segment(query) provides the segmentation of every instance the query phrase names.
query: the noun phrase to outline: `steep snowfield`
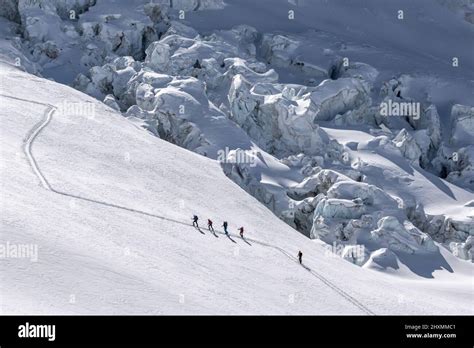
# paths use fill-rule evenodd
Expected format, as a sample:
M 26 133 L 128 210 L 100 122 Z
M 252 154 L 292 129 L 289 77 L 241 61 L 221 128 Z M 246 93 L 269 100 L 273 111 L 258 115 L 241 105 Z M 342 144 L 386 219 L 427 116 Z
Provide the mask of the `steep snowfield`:
M 70 88 L 17 70 L 3 63 L 0 67 L 1 135 L 1 244 L 38 244 L 38 262 L 7 257 L 0 261 L 1 313 L 162 314 L 282 314 L 430 314 L 474 314 L 472 264 L 458 259 L 440 247 L 440 253 L 426 257 L 413 256 L 417 261 L 399 259 L 398 265 L 383 272 L 374 269 L 363 269 L 338 257 L 328 257 L 323 243 L 310 240 L 288 226 L 225 176 L 219 163 L 156 138 L 98 101 Z M 190 217 L 195 213 L 201 217 L 201 226 L 209 216 L 218 227 L 225 218 L 233 235 L 229 238 L 219 233 L 216 237 L 203 228 L 202 233 L 190 226 Z M 94 106 L 94 113 L 61 113 L 59 107 L 65 102 Z M 235 235 L 240 224 L 246 227 L 247 242 Z M 299 265 L 294 257 L 299 249 L 303 251 L 305 268 Z

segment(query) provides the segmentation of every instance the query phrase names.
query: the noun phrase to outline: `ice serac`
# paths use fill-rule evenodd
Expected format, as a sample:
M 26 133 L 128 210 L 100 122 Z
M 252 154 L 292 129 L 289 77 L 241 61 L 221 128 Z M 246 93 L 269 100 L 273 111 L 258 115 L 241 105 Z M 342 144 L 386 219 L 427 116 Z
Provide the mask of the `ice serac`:
M 343 114 L 349 111 L 363 115 L 371 105 L 371 99 L 360 80 L 355 78 L 342 78 L 337 80 L 324 80 L 319 86 L 315 87 L 310 96 L 311 102 L 311 108 L 315 115 L 314 118 L 317 121 L 325 121 L 332 120 L 338 114 Z
M 165 6 L 177 10 L 189 11 L 206 10 L 215 10 L 222 9 L 225 5 L 224 0 L 159 0 L 156 2 L 163 6 Z
M 394 251 L 404 252 L 410 254 L 414 254 L 415 252 L 432 251 L 436 251 L 437 247 L 429 236 L 418 229 L 408 221 L 404 221 L 403 224 L 394 216 L 386 216 L 378 221 L 377 228 L 371 231 L 371 237 L 379 245 Z
M 156 71 L 160 72 L 167 71 L 169 68 L 170 50 L 170 46 L 166 44 L 159 42 L 153 42 L 145 51 L 146 55 L 145 62 L 149 67 Z
M 456 162 L 455 160 L 451 171 L 446 178 L 446 180 L 474 192 L 474 145 L 468 145 L 457 150 L 455 155 L 451 155 L 451 159 L 456 155 Z
M 467 238 L 465 242 L 451 242 L 449 245 L 450 249 L 453 253 L 456 256 L 462 259 L 467 260 L 474 261 L 474 247 L 473 249 L 474 241 L 474 235 L 473 237 L 472 235 Z
M 328 70 L 316 64 L 301 60 L 298 54 L 298 49 L 301 45 L 301 42 L 297 39 L 289 36 L 289 35 L 265 33 L 262 38 L 261 45 L 261 54 L 268 63 L 275 67 L 286 68 L 296 71 L 312 80 L 322 80 L 329 77 Z
M 120 108 L 116 101 L 114 96 L 111 94 L 107 94 L 103 101 L 103 103 L 106 105 L 110 107 L 116 111 L 120 111 Z
M 81 66 L 75 66 L 74 69 L 80 71 L 85 68 L 103 64 L 106 56 L 120 56 L 129 55 L 142 60 L 147 45 L 158 38 L 152 22 L 145 14 L 129 16 L 125 17 L 120 7 L 117 12 L 98 15 L 89 11 L 99 6 L 99 11 L 104 10 L 103 4 L 98 4 L 95 0 L 47 1 L 33 1 L 19 0 L 17 8 L 20 19 L 21 30 L 25 38 L 25 44 L 30 50 L 32 60 L 54 71 L 60 71 L 60 65 L 65 63 L 80 62 Z
M 452 131 L 451 142 L 455 144 L 462 145 L 472 144 L 472 139 L 474 139 L 474 107 L 457 104 L 452 107 L 451 112 Z
M 285 67 L 289 65 L 293 57 L 292 56 L 295 50 L 300 44 L 296 41 L 291 39 L 286 36 L 282 35 L 278 35 L 264 34 L 262 41 L 262 55 L 266 58 L 267 62 L 279 67 Z
M 260 153 L 252 153 L 238 148 L 234 150 L 230 150 L 225 158 L 219 159 L 224 172 L 228 177 L 270 209 L 273 211 L 276 209 L 274 205 L 275 197 L 273 193 L 268 190 L 265 186 L 261 185 L 261 175 L 255 173 L 255 164 L 256 158 L 252 157 L 262 158 Z M 249 160 L 241 160 L 246 158 Z
M 352 181 L 343 181 L 337 182 L 327 191 L 327 196 L 332 198 L 351 199 L 356 199 L 361 200 L 364 205 L 374 207 L 374 209 L 379 209 L 383 208 L 384 212 L 396 209 L 398 209 L 398 202 L 392 197 L 380 188 L 376 186 L 361 182 L 357 182 L 350 180 Z
M 362 245 L 364 250 L 370 255 L 370 251 L 385 248 L 396 253 L 400 252 L 409 254 L 426 252 L 431 253 L 437 252 L 437 248 L 429 235 L 423 232 L 410 222 L 403 207 L 403 202 L 399 199 L 395 199 L 376 186 L 351 180 L 335 180 L 325 195 L 321 193 L 317 198 L 319 202 L 314 210 L 311 237 L 320 239 L 328 243 L 341 243 L 346 246 Z M 366 257 L 363 262 L 353 262 L 362 265 L 370 256 Z
M 381 248 L 371 253 L 369 260 L 362 267 L 377 270 L 381 270 L 385 271 L 389 269 L 396 270 L 399 268 L 399 260 L 394 252 L 387 248 Z
M 411 162 L 415 164 L 419 164 L 420 159 L 422 152 L 416 140 L 406 129 L 402 129 L 398 134 L 393 140 L 393 145 L 400 150 L 401 154 L 405 157 Z
M 10 21 L 20 24 L 21 23 L 21 19 L 18 7 L 18 0 L 6 0 L 2 2 L 2 6 L 0 8 L 0 17 L 4 17 Z
M 444 177 L 450 182 L 474 192 L 474 145 L 468 145 L 460 148 L 449 146 L 443 143 L 438 150 L 431 163 L 434 169 L 439 176 Z
M 293 198 L 299 200 L 303 199 L 308 197 L 315 196 L 320 193 L 327 194 L 328 190 L 337 182 L 342 181 L 350 181 L 350 178 L 342 174 L 330 169 L 326 169 L 318 171 L 319 172 L 306 178 L 300 183 L 288 189 L 288 195 Z
M 250 136 L 268 151 L 282 154 L 290 152 L 303 152 L 307 154 L 321 154 L 329 141 L 326 134 L 318 127 L 318 122 L 331 120 L 337 115 L 349 112 L 362 116 L 370 105 L 371 99 L 358 79 L 341 79 L 336 81 L 326 80 L 318 86 L 313 88 L 294 85 L 283 85 L 264 83 L 253 84 L 244 77 L 237 75 L 233 78 L 229 93 L 229 102 L 231 110 L 231 118 L 246 130 Z

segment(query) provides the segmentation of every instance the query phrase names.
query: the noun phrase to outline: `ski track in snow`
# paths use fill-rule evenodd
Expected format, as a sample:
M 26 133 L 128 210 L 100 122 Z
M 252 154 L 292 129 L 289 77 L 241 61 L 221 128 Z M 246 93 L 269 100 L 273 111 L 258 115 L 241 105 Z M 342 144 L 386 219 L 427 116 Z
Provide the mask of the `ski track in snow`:
M 109 207 L 128 211 L 134 213 L 164 220 L 187 226 L 192 226 L 192 225 L 181 221 L 135 209 L 126 207 L 111 203 L 88 198 L 56 190 L 49 183 L 41 171 L 32 153 L 32 145 L 34 141 L 41 132 L 50 122 L 56 109 L 53 105 L 36 101 L 0 94 L 0 96 L 21 101 L 29 102 L 47 107 L 43 114 L 43 118 L 29 131 L 24 139 L 23 148 L 25 154 L 28 160 L 30 166 L 44 188 L 57 194 Z M 317 272 L 308 267 L 303 264 L 303 268 L 330 288 L 362 311 L 368 315 L 376 315 L 371 310 L 361 303 L 355 298 Z M 298 262 L 298 260 L 283 248 L 254 239 L 250 238 L 241 238 L 246 242 L 250 241 L 265 247 L 271 248 L 279 252 L 294 262 Z M 226 236 L 240 238 L 240 236 L 231 233 Z M 227 235 L 222 231 L 217 230 L 213 233 L 218 233 L 222 235 Z

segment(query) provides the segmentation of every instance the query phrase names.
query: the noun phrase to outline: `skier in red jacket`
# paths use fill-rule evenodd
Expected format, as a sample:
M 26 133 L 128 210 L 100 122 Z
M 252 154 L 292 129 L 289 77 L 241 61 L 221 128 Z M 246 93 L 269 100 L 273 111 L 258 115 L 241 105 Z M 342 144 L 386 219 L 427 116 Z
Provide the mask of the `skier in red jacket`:
M 209 231 L 210 231 L 214 232 L 213 223 L 209 218 L 208 221 L 208 225 L 207 223 L 208 227 Z

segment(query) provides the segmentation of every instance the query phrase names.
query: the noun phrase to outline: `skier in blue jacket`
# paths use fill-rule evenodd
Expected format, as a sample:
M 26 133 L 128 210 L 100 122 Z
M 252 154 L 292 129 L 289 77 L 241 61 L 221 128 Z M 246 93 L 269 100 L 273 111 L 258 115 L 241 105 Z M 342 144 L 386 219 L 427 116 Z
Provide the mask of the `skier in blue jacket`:
M 192 219 L 193 220 L 193 224 L 192 222 L 193 226 L 194 226 L 198 228 L 199 228 L 198 223 L 198 216 L 196 215 L 194 215 Z

